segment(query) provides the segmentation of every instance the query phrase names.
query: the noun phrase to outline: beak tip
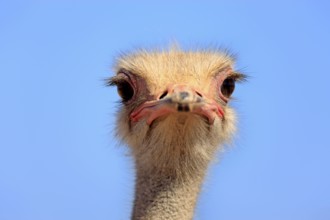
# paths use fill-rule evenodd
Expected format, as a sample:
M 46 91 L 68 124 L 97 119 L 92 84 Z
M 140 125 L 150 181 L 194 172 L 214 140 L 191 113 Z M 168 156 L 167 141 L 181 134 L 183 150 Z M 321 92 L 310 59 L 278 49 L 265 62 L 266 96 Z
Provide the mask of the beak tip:
M 178 103 L 177 110 L 179 112 L 189 112 L 190 110 L 190 109 L 189 105 L 185 105 L 180 103 L 179 105 Z

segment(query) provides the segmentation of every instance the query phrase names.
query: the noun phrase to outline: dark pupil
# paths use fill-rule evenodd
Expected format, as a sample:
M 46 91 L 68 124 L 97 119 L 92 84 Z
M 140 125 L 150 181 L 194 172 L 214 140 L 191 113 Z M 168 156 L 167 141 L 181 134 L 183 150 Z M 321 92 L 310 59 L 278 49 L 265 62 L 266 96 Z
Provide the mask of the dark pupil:
M 235 80 L 231 78 L 228 78 L 224 80 L 222 85 L 221 88 L 221 93 L 226 97 L 230 97 L 233 92 L 235 88 Z
M 128 101 L 133 97 L 134 93 L 134 91 L 131 85 L 127 82 L 122 82 L 117 85 L 117 87 L 118 93 L 124 102 Z

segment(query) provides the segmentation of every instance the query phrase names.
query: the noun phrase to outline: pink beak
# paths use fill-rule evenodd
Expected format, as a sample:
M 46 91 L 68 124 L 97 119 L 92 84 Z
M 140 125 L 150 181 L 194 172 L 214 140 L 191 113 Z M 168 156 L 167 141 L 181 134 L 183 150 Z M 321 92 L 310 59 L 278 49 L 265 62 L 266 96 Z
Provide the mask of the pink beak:
M 211 99 L 207 98 L 202 93 L 198 92 L 190 87 L 186 85 L 180 85 L 176 84 L 169 87 L 167 91 L 160 95 L 158 99 L 149 101 L 147 101 L 138 107 L 131 113 L 130 117 L 133 122 L 137 122 L 145 117 L 147 125 L 151 125 L 154 120 L 160 117 L 179 112 L 191 113 L 199 115 L 208 119 L 209 124 L 213 124 L 216 117 L 220 117 L 223 118 L 224 114 L 222 107 L 218 103 Z

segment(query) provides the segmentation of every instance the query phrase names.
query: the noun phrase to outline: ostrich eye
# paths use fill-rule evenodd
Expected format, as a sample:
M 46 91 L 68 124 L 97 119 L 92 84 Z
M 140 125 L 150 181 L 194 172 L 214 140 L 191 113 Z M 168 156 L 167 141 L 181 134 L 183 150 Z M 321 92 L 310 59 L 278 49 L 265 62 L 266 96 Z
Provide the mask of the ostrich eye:
M 235 88 L 235 79 L 233 78 L 228 78 L 224 80 L 221 87 L 221 93 L 227 98 L 229 98 L 232 94 Z
M 117 85 L 117 90 L 120 97 L 122 98 L 123 102 L 126 102 L 133 98 L 134 92 L 134 90 L 130 83 L 124 80 L 125 81 L 118 82 Z

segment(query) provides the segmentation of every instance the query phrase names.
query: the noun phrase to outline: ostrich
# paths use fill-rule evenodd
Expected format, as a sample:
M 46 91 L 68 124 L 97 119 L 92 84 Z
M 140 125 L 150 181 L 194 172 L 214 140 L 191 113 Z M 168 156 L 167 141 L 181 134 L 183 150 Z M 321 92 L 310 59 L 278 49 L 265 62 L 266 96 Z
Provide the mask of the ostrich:
M 233 69 L 234 59 L 227 53 L 218 49 L 212 50 L 184 50 L 177 48 L 173 48 L 166 50 L 140 50 L 120 56 L 117 61 L 115 67 L 116 75 L 108 79 L 108 85 L 115 85 L 122 102 L 117 121 L 117 134 L 130 148 L 133 156 L 136 170 L 135 195 L 132 219 L 147 219 L 151 220 L 172 219 L 184 220 L 193 218 L 194 210 L 199 192 L 209 164 L 220 145 L 229 140 L 235 131 L 235 115 L 233 109 L 227 105 L 235 88 L 235 82 L 244 80 L 245 76 Z

